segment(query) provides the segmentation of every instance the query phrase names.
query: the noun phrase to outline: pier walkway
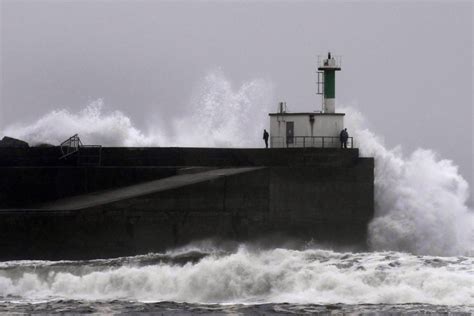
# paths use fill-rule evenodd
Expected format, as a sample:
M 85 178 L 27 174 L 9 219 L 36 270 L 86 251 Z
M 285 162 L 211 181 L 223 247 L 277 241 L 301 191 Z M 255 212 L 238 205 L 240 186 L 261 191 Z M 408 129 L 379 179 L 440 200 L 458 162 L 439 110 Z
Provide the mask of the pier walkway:
M 40 205 L 34 209 L 55 210 L 78 210 L 86 208 L 93 207 L 140 196 L 194 184 L 205 181 L 213 180 L 218 178 L 261 169 L 263 167 L 241 167 L 239 168 L 233 168 L 217 169 L 196 173 L 178 175 L 156 180 L 111 190 L 102 191 L 76 196 L 61 199 Z

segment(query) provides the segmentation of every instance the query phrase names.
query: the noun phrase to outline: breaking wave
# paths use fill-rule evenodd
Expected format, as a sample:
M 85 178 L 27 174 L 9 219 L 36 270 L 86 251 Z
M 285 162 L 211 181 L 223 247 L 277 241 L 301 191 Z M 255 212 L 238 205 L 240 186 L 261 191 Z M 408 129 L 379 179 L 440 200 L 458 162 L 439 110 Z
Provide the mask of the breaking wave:
M 345 253 L 311 249 L 303 250 L 276 249 L 268 250 L 254 250 L 241 246 L 238 250 L 230 252 L 218 251 L 202 254 L 200 259 L 179 263 L 160 261 L 175 254 L 160 255 L 156 254 L 127 258 L 121 264 L 117 264 L 121 259 L 74 262 L 9 262 L 0 266 L 0 299 L 38 301 L 57 299 L 82 300 L 133 300 L 145 302 L 168 301 L 196 303 L 278 303 L 285 302 L 303 304 L 390 304 L 421 303 L 451 305 L 472 305 L 474 301 L 474 258 L 417 256 L 395 252 Z
M 375 217 L 369 227 L 370 243 L 373 250 L 392 250 L 435 255 L 474 255 L 474 214 L 467 206 L 469 187 L 452 161 L 441 159 L 430 149 L 418 149 L 409 155 L 404 155 L 400 147 L 387 149 L 381 140 L 365 127 L 362 115 L 352 108 L 346 108 L 346 125 L 359 143 L 361 154 L 375 157 Z M 103 100 L 96 100 L 76 114 L 61 109 L 49 113 L 30 125 L 12 125 L 3 130 L 3 134 L 27 140 L 32 143 L 57 143 L 78 132 L 85 143 L 112 146 L 175 146 L 262 147 L 261 132 L 266 127 L 272 102 L 272 84 L 262 79 L 256 79 L 245 82 L 236 90 L 219 70 L 208 74 L 192 96 L 187 115 L 173 121 L 171 131 L 157 128 L 147 133 L 138 129 L 124 113 L 117 111 L 105 112 Z M 190 125 L 194 130 L 189 133 Z
M 58 145 L 63 141 L 75 134 L 79 134 L 83 142 L 87 144 L 101 144 L 107 146 L 149 146 L 158 144 L 159 140 L 159 136 L 147 135 L 132 125 L 130 118 L 120 111 L 115 111 L 108 113 L 104 113 L 104 103 L 101 98 L 92 102 L 83 109 L 76 113 L 72 113 L 64 109 L 55 110 L 45 115 L 32 124 L 16 124 L 8 126 L 1 132 L 6 135 L 24 140 L 33 145 L 38 144 L 46 143 L 54 145 Z
M 467 203 L 469 196 L 469 185 L 460 174 L 457 167 L 452 161 L 438 158 L 434 150 L 424 149 L 418 149 L 409 155 L 405 157 L 400 146 L 389 149 L 384 146 L 383 141 L 366 128 L 363 116 L 357 111 L 349 107 L 345 111 L 349 120 L 346 125 L 350 130 L 354 131 L 362 156 L 375 157 L 375 217 L 369 226 L 370 243 L 373 250 L 388 250 L 405 251 L 420 254 L 445 255 L 474 255 L 474 211 L 468 208 Z
M 104 146 L 178 146 L 201 147 L 256 147 L 261 145 L 261 138 L 254 136 L 262 134 L 272 101 L 272 84 L 262 79 L 255 79 L 244 82 L 239 89 L 234 89 L 230 81 L 226 79 L 221 71 L 213 71 L 208 74 L 194 92 L 185 115 L 172 121 L 171 130 L 153 126 L 147 133 L 134 126 L 130 118 L 120 111 L 107 112 L 103 100 L 99 99 L 92 102 L 79 112 L 72 113 L 64 109 L 55 110 L 45 115 L 32 124 L 15 124 L 6 127 L 1 133 L 13 137 L 25 140 L 32 144 L 49 143 L 57 146 L 63 141 L 74 134 L 78 134 L 85 144 L 100 144 Z

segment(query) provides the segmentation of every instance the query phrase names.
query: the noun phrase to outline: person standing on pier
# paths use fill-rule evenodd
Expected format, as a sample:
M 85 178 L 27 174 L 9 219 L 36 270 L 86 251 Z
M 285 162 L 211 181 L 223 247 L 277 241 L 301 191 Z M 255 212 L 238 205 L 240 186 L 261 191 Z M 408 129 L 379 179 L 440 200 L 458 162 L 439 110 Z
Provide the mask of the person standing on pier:
M 263 134 L 263 140 L 264 138 L 266 148 L 268 148 L 268 144 L 269 134 L 266 130 L 265 128 Z
M 347 127 L 340 132 L 341 149 L 342 148 L 347 148 L 347 141 L 349 137 L 347 130 Z

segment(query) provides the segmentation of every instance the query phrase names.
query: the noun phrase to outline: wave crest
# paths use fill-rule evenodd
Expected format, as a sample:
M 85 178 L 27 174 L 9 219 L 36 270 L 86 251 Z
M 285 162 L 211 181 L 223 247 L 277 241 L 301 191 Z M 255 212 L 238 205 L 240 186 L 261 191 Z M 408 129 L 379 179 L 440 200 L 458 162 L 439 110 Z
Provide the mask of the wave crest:
M 144 301 L 170 301 L 196 303 L 266 303 L 333 304 L 337 303 L 352 304 L 368 303 L 381 304 L 426 303 L 431 304 L 470 305 L 474 296 L 473 258 L 444 258 L 416 256 L 393 252 L 360 253 L 354 254 L 311 249 L 302 251 L 282 249 L 252 251 L 243 246 L 231 254 L 209 254 L 198 262 L 191 262 L 181 265 L 158 263 L 144 266 L 128 265 L 110 268 L 105 265 L 92 271 L 76 270 L 70 266 L 65 269 L 41 273 L 30 270 L 23 273 L 0 269 L 0 297 L 14 296 L 29 300 L 67 299 L 103 300 L 122 299 Z

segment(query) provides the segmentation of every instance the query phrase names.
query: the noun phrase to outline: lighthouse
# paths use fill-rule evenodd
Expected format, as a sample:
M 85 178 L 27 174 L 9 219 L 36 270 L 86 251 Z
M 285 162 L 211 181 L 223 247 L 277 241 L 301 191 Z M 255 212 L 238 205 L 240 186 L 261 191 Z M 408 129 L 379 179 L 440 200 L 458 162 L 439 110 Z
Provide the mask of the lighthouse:
M 318 93 L 321 94 L 321 86 L 323 91 L 323 113 L 335 113 L 335 72 L 341 70 L 340 63 L 340 57 L 338 61 L 333 55 L 332 57 L 330 52 L 329 52 L 326 59 L 324 59 L 322 63 L 318 62 Z M 320 79 L 322 74 L 322 82 Z
M 322 110 L 310 112 L 289 112 L 285 101 L 279 103 L 277 112 L 273 113 L 269 113 L 270 119 L 270 148 L 277 148 L 309 147 L 332 148 L 336 148 L 341 147 L 339 136 L 342 129 L 344 129 L 344 113 L 337 113 L 335 105 L 335 72 L 341 70 L 341 58 L 328 53 L 327 56 L 318 58 L 317 70 L 317 94 L 322 95 Z M 348 146 L 352 148 L 352 138 L 348 138 Z

